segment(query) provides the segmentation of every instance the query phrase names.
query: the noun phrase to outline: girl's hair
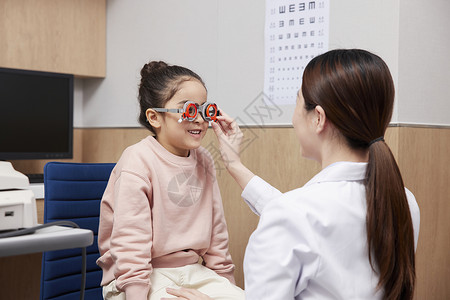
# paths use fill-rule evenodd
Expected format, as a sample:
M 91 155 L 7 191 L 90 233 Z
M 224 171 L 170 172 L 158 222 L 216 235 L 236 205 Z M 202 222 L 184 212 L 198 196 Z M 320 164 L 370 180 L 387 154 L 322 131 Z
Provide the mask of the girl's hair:
M 391 119 L 395 92 L 392 77 L 386 64 L 380 57 L 364 50 L 352 49 L 350 50 L 333 50 L 314 58 L 306 67 L 303 76 L 302 92 L 305 103 L 305 109 L 309 111 L 320 105 L 324 110 L 327 117 L 343 136 L 350 147 L 354 149 L 369 149 L 369 160 L 365 179 L 367 208 L 366 225 L 369 252 L 368 257 L 373 270 L 379 274 L 378 288 L 384 288 L 384 299 L 412 299 L 415 285 L 415 262 L 413 226 L 403 181 L 398 167 L 389 147 L 382 138 Z M 377 139 L 381 141 L 371 143 Z
M 148 123 L 146 113 L 147 109 L 152 108 L 163 108 L 179 89 L 181 83 L 185 81 L 194 80 L 198 81 L 207 89 L 201 77 L 194 72 L 184 67 L 173 65 L 169 65 L 162 61 L 151 61 L 143 66 L 140 73 L 141 75 L 141 81 L 139 87 L 139 93 L 138 97 L 140 108 L 139 123 L 148 129 L 154 134 L 156 134 L 152 126 Z

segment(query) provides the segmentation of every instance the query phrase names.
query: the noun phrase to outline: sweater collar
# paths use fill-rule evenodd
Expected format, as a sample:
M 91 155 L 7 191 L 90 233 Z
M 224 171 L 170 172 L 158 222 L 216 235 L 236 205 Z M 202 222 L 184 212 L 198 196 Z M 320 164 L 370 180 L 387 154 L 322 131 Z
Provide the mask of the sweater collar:
M 196 155 L 197 157 L 196 149 L 190 150 L 190 153 L 188 157 L 186 157 L 178 156 L 172 153 L 165 148 L 157 141 L 155 137 L 154 137 L 150 135 L 143 140 L 148 143 L 149 143 L 152 148 L 154 149 L 157 154 L 157 155 L 166 160 L 179 165 L 184 165 L 186 166 L 191 165 L 195 165 L 196 161 Z

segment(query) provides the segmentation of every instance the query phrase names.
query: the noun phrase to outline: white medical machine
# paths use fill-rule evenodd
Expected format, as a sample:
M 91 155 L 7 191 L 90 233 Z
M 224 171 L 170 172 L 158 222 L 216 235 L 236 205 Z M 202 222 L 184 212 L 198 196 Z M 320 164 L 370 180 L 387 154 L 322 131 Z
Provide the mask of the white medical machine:
M 37 225 L 37 214 L 35 197 L 34 193 L 30 190 L 30 184 L 27 176 L 15 170 L 10 162 L 0 161 L 0 231 L 10 230 L 14 230 L 22 228 L 29 228 Z

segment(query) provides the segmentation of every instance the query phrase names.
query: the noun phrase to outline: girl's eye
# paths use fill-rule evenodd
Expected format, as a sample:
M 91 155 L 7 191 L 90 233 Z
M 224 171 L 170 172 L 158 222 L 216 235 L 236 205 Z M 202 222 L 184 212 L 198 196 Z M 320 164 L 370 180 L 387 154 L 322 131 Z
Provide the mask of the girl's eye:
M 195 107 L 191 106 L 190 106 L 188 110 L 190 111 L 188 111 L 189 115 L 194 115 L 195 113 Z

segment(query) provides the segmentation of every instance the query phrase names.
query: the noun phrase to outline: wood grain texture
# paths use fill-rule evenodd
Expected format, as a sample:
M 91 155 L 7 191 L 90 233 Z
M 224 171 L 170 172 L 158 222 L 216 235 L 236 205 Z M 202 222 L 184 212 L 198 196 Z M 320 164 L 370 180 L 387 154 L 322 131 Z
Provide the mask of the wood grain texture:
M 450 202 L 450 129 L 422 128 L 401 128 L 399 139 L 399 163 L 405 184 L 414 194 L 418 202 L 421 214 L 421 219 L 418 248 L 416 254 L 416 265 L 417 283 L 415 299 L 450 299 Z
M 140 141 L 142 139 L 149 135 L 149 131 L 143 128 L 105 128 L 101 129 L 85 129 L 82 136 L 83 150 L 82 161 L 85 162 L 95 163 L 100 162 L 104 163 L 117 162 L 125 148 Z
M 37 220 L 38 224 L 43 224 L 44 222 L 44 199 L 38 199 L 36 200 L 37 214 Z
M 24 300 L 39 299 L 40 287 L 41 263 L 42 257 L 42 253 L 31 254 L 6 257 L 0 257 L 0 280 L 2 288 L 2 292 L 1 299 L 10 300 Z
M 385 140 L 394 156 L 398 163 L 399 153 L 399 144 L 398 146 L 399 141 L 399 137 L 400 127 L 389 127 L 386 132 L 385 135 Z
M 106 0 L 72 0 L 68 1 L 52 0 L 1 0 L 0 8 L 0 67 L 45 71 L 72 74 L 79 76 L 96 77 L 105 77 L 106 71 Z

